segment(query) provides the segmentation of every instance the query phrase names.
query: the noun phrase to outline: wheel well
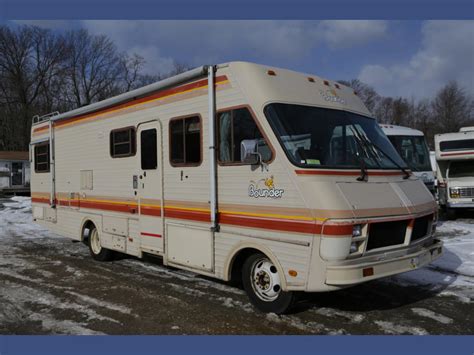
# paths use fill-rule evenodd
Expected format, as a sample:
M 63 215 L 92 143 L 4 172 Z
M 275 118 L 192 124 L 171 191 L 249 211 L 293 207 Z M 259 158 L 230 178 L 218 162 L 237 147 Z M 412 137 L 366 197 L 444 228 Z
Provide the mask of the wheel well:
M 85 242 L 88 240 L 89 235 L 89 231 L 93 228 L 95 228 L 95 224 L 90 220 L 87 220 L 83 225 L 81 232 L 81 240 Z M 86 235 L 86 230 L 88 231 Z
M 242 276 L 241 274 L 243 265 L 245 261 L 250 255 L 258 253 L 263 254 L 260 250 L 253 248 L 246 248 L 239 250 L 237 254 L 235 255 L 231 265 L 231 269 L 230 280 L 231 283 L 237 285 L 241 285 L 242 280 Z

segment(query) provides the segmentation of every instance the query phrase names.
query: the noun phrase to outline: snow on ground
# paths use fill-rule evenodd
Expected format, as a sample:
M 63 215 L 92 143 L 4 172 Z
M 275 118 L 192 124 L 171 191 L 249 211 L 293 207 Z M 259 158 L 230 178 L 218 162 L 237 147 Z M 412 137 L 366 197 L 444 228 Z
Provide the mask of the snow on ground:
M 462 301 L 467 303 L 471 302 L 474 297 L 474 219 L 462 219 L 454 221 L 439 221 L 436 236 L 444 242 L 444 255 L 434 262 L 426 267 L 387 279 L 387 281 L 394 282 L 404 285 L 423 285 L 442 288 L 441 295 L 456 296 Z
M 110 333 L 111 327 L 119 327 L 130 322 L 146 319 L 151 315 L 166 314 L 160 309 L 138 313 L 135 305 L 118 297 L 130 288 L 139 287 L 141 300 L 156 299 L 156 292 L 162 292 L 161 299 L 177 309 L 186 305 L 187 299 L 193 299 L 199 307 L 217 312 L 215 320 L 233 318 L 224 325 L 236 333 L 247 327 L 258 325 L 256 333 L 288 333 L 339 334 L 343 333 L 424 334 L 435 332 L 443 334 L 443 329 L 470 329 L 464 327 L 463 312 L 469 312 L 474 296 L 474 219 L 439 222 L 436 236 L 444 242 L 444 255 L 435 262 L 421 269 L 372 282 L 367 288 L 353 288 L 334 295 L 334 303 L 323 295 L 314 304 L 299 313 L 283 316 L 258 314 L 248 301 L 242 290 L 186 271 L 172 269 L 132 258 L 125 258 L 111 264 L 82 263 L 89 258 L 87 249 L 53 233 L 32 221 L 30 197 L 14 197 L 7 200 L 0 200 L 0 283 L 0 331 L 25 320 L 39 322 L 45 333 L 89 334 Z M 206 314 L 199 314 L 195 322 L 184 312 L 177 317 L 184 317 L 181 323 L 174 319 L 167 326 L 174 334 L 193 333 L 193 329 L 204 329 L 213 334 L 212 328 L 202 328 L 202 319 Z M 117 290 L 111 299 L 87 288 L 92 269 L 98 283 Z M 419 291 L 423 293 L 429 290 L 431 296 L 403 303 L 399 300 Z M 368 293 L 386 301 L 373 305 Z M 123 279 L 113 279 L 117 273 L 130 280 L 128 285 Z M 346 299 L 361 305 L 347 307 Z M 164 285 L 162 290 L 154 289 L 155 285 Z M 59 269 L 65 279 L 54 280 L 59 277 Z M 392 295 L 394 288 L 403 294 Z M 102 328 L 97 324 L 109 324 Z M 213 331 L 222 332 L 222 327 Z M 151 287 L 146 280 L 152 280 Z

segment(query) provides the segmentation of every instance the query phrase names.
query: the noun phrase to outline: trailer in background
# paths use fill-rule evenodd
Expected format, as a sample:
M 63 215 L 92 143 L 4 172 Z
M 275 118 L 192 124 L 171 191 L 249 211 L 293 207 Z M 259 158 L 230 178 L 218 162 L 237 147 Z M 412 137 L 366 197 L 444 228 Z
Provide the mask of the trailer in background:
M 460 209 L 474 208 L 474 127 L 465 127 L 454 133 L 439 134 L 435 136 L 435 144 L 437 165 L 437 174 L 439 194 L 439 202 L 442 208 L 445 208 L 449 218 L 456 217 L 456 212 Z
M 424 136 L 423 132 L 410 128 L 401 126 L 382 124 L 380 126 L 400 155 L 412 171 L 415 176 L 423 181 L 428 190 L 434 195 L 435 193 L 435 176 L 431 162 L 429 149 Z
M 28 151 L 0 151 L 0 195 L 30 195 L 30 168 L 29 155 Z

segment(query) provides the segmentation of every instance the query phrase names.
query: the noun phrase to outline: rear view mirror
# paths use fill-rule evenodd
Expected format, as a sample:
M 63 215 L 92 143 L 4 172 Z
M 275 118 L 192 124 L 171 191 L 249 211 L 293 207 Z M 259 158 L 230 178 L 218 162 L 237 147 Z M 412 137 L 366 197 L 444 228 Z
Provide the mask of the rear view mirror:
M 241 143 L 241 162 L 247 164 L 252 164 L 250 165 L 259 164 L 261 161 L 261 157 L 257 150 L 258 144 L 258 140 L 242 140 Z

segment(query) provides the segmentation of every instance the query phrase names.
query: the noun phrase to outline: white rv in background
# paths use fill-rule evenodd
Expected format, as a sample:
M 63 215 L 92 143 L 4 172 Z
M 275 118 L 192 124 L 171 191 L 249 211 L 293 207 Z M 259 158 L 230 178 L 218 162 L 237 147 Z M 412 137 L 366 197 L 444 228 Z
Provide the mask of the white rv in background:
M 396 149 L 402 158 L 407 164 L 415 176 L 423 181 L 425 185 L 432 194 L 435 194 L 435 176 L 431 162 L 430 152 L 424 135 L 421 131 L 406 127 L 393 125 L 381 124 L 382 129 Z
M 436 157 L 438 166 L 437 173 L 440 205 L 445 208 L 449 218 L 455 217 L 456 213 L 459 209 L 474 208 L 474 127 L 463 127 L 459 132 L 453 133 L 439 134 L 435 136 L 435 141 Z
M 420 180 L 414 177 L 353 89 L 313 75 L 249 63 L 233 62 L 215 66 L 205 66 L 104 101 L 61 114 L 36 118 L 32 127 L 32 203 L 34 220 L 55 232 L 87 243 L 93 258 L 100 261 L 109 260 L 116 251 L 140 257 L 146 253 L 162 256 L 164 264 L 224 280 L 240 280 L 254 305 L 264 311 L 282 313 L 293 303 L 295 291 L 330 291 L 418 268 L 431 262 L 442 254 L 442 243 L 433 237 L 437 219 L 437 205 Z

